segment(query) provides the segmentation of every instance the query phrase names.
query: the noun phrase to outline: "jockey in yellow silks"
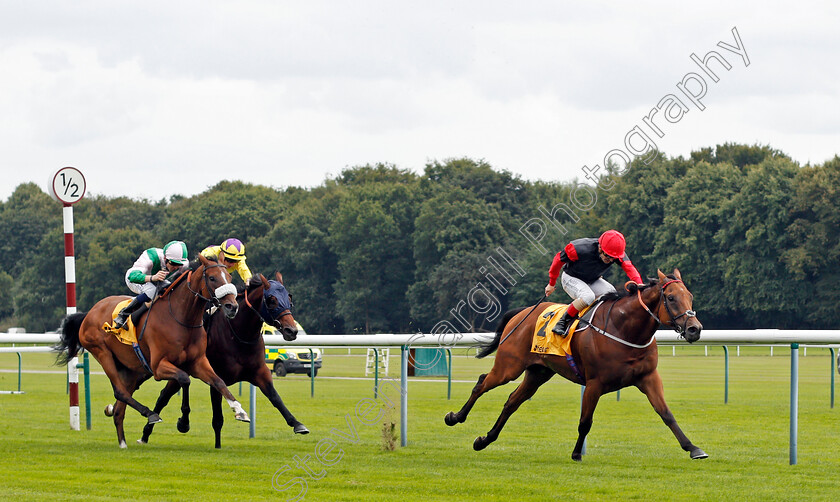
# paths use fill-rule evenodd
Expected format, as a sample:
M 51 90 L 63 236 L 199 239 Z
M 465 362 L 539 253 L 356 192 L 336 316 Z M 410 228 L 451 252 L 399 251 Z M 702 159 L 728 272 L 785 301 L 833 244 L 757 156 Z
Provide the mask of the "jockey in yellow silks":
M 230 274 L 237 272 L 242 280 L 246 283 L 253 276 L 246 263 L 245 250 L 244 244 L 240 240 L 233 238 L 228 238 L 222 242 L 220 246 L 210 246 L 201 251 L 201 254 L 207 258 L 215 259 L 225 266 Z

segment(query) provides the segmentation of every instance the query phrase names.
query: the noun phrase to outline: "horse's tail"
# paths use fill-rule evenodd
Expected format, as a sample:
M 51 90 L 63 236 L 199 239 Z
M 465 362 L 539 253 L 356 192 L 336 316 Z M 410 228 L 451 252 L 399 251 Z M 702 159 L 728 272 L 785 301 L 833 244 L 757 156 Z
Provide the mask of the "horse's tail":
M 60 336 L 59 342 L 54 346 L 54 350 L 59 351 L 56 361 L 56 365 L 65 365 L 73 358 L 77 356 L 80 348 L 79 337 L 80 326 L 87 314 L 86 312 L 81 312 L 68 315 L 63 320 L 59 330 Z
M 507 311 L 502 318 L 497 326 L 495 336 L 493 340 L 487 343 L 479 344 L 480 350 L 476 356 L 476 358 L 483 358 L 492 353 L 496 350 L 501 342 L 501 338 L 504 332 L 506 326 L 512 317 L 529 307 L 522 307 Z

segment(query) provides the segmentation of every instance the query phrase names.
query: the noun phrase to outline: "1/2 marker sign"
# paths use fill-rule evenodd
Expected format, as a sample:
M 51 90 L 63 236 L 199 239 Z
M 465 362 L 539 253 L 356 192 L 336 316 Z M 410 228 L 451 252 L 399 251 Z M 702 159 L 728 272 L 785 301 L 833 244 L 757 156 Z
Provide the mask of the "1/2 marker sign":
M 58 170 L 53 176 L 49 185 L 50 195 L 55 199 L 65 205 L 71 205 L 81 200 L 85 193 L 86 189 L 86 185 L 85 178 L 79 170 L 73 167 L 65 167 Z

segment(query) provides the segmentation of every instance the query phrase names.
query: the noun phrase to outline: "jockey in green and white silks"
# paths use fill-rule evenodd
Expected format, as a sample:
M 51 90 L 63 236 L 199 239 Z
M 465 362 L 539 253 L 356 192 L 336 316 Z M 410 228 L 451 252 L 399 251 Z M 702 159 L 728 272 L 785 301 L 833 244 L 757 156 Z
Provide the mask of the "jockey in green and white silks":
M 187 247 L 182 241 L 171 241 L 162 248 L 150 248 L 144 251 L 137 259 L 132 267 L 128 269 L 125 275 L 125 283 L 131 291 L 139 295 L 128 305 L 122 309 L 114 321 L 114 328 L 121 329 L 125 324 L 129 315 L 155 296 L 157 289 L 157 283 L 166 280 L 177 272 L 187 270 L 189 264 Z

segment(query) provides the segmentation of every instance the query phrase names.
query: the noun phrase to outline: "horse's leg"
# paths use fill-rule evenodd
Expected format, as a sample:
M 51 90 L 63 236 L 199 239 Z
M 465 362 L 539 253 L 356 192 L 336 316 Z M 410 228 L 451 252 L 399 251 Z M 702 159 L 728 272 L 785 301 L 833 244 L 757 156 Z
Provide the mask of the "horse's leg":
M 518 409 L 521 403 L 533 396 L 537 389 L 554 375 L 554 372 L 548 368 L 543 366 L 531 366 L 526 370 L 524 380 L 510 395 L 504 406 L 502 411 L 496 422 L 486 436 L 481 436 L 475 439 L 473 447 L 477 451 L 481 450 L 496 440 L 509 417 Z
M 222 395 L 212 387 L 210 389 L 212 413 L 212 425 L 215 435 L 215 448 L 220 449 L 221 447 L 221 432 L 224 421 L 224 417 L 222 412 L 221 403 Z
M 124 422 L 126 407 L 126 403 L 122 401 L 117 400 L 112 409 L 113 420 L 116 430 L 120 448 L 127 448 L 124 430 Z M 127 369 L 119 369 L 118 373 L 129 394 L 133 393 L 145 379 Z
M 464 422 L 478 398 L 485 393 L 494 388 L 507 383 L 519 377 L 525 369 L 525 364 L 517 358 L 501 358 L 497 355 L 496 360 L 493 367 L 489 373 L 480 375 L 476 385 L 475 385 L 469 398 L 462 408 L 457 413 L 449 412 L 445 417 L 445 423 L 450 426 Z
M 178 420 L 176 426 L 178 431 L 185 434 L 190 430 L 189 413 L 190 415 L 189 396 L 189 385 L 181 387 L 182 393 L 181 416 Z
M 122 401 L 117 400 L 113 407 L 112 414 L 113 419 L 117 434 L 118 442 L 120 448 L 127 448 L 124 431 L 124 418 L 127 404 Z
M 236 420 L 250 423 L 250 419 L 240 404 L 230 392 L 223 380 L 215 373 L 206 357 L 202 356 L 194 361 L 190 369 L 190 374 L 206 383 L 219 392 L 226 400 L 231 409 L 234 411 Z
M 580 419 L 578 429 L 579 435 L 572 454 L 572 459 L 576 461 L 581 461 L 584 441 L 591 428 L 594 412 L 600 397 L 603 393 L 601 384 L 596 380 L 591 380 L 586 382 L 582 399 Z
M 93 346 L 88 349 L 94 356 L 99 363 L 111 382 L 115 398 L 136 410 L 143 416 L 147 418 L 149 423 L 156 423 L 161 421 L 159 416 L 147 407 L 132 398 L 133 390 L 129 390 L 123 380 L 119 370 L 118 370 L 111 351 L 98 346 Z M 124 434 L 122 439 L 124 442 Z
M 281 414 L 289 426 L 293 428 L 294 433 L 299 434 L 308 434 L 309 430 L 299 421 L 293 415 L 287 408 L 275 388 L 273 384 L 271 373 L 265 364 L 261 364 L 260 368 L 255 374 L 251 383 L 257 386 L 273 405 Z
M 692 459 L 701 459 L 709 457 L 703 450 L 693 444 L 682 431 L 678 425 L 672 413 L 668 407 L 664 399 L 664 390 L 661 378 L 656 370 L 642 378 L 636 385 L 647 397 L 650 403 L 666 425 L 670 428 L 683 450 L 689 452 Z
M 162 390 L 156 403 L 154 408 L 154 412 L 159 414 L 178 390 L 180 388 L 179 384 L 175 381 L 170 380 Z M 152 423 L 147 423 L 144 427 L 141 439 L 136 440 L 140 444 L 147 444 L 151 433 L 153 432 L 154 424 Z

